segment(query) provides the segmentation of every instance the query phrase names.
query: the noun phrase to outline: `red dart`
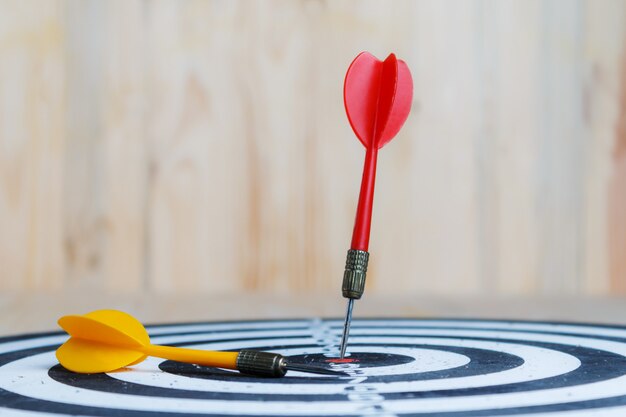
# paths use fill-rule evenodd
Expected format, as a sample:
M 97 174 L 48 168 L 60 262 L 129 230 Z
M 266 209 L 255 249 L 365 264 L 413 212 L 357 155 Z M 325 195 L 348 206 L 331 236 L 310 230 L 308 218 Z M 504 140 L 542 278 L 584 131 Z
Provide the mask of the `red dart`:
M 344 104 L 350 124 L 357 137 L 366 148 L 366 152 L 358 205 L 350 250 L 348 251 L 342 289 L 343 296 L 349 299 L 340 352 L 340 358 L 344 357 L 348 338 L 354 300 L 361 298 L 364 290 L 369 255 L 368 251 L 372 212 L 378 150 L 393 139 L 407 119 L 412 104 L 413 86 L 410 72 L 405 62 L 397 59 L 393 52 L 383 62 L 367 52 L 362 52 L 353 61 L 347 71 L 344 83 Z

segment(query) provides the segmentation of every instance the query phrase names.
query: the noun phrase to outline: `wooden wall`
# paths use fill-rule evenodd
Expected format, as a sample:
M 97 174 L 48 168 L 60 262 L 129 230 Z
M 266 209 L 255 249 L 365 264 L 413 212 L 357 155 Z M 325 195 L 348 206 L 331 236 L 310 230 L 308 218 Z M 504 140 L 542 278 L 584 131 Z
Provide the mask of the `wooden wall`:
M 148 1 L 25 0 L 0 2 L 0 290 L 94 288 L 104 291 L 204 292 L 263 291 L 287 294 L 302 290 L 338 291 L 352 227 L 364 153 L 346 121 L 341 97 L 344 72 L 355 54 L 365 49 L 382 58 L 391 50 L 406 61 L 414 74 L 415 94 L 412 113 L 400 136 L 381 152 L 373 224 L 368 292 L 409 294 L 626 294 L 626 2 L 617 0 L 559 1 Z

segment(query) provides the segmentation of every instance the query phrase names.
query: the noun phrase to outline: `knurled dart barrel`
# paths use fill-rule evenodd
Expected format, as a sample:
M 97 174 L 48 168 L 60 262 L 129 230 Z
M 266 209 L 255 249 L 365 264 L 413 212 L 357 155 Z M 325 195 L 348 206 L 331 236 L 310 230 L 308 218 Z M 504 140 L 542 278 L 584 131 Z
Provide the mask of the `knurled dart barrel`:
M 343 297 L 353 299 L 360 299 L 362 296 L 364 291 L 369 257 L 369 253 L 366 251 L 350 249 L 347 253 L 346 263 L 345 268 L 342 287 L 342 291 Z

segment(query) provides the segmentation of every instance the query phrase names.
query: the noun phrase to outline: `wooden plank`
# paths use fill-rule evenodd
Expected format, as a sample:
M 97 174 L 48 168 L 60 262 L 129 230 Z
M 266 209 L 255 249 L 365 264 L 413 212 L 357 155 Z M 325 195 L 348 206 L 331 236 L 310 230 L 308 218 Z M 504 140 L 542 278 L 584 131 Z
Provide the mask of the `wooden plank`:
M 105 175 L 102 193 L 106 211 L 106 237 L 104 253 L 103 273 L 106 277 L 106 287 L 113 290 L 137 292 L 143 290 L 147 285 L 145 266 L 147 177 L 149 168 L 146 155 L 146 137 L 144 133 L 145 105 L 144 73 L 146 68 L 143 51 L 144 17 L 144 3 L 138 0 L 118 0 L 113 2 L 107 2 L 105 25 L 106 38 L 102 106 L 102 141 L 104 145 L 103 164 Z
M 588 149 L 585 155 L 587 172 L 585 183 L 585 259 L 584 272 L 585 278 L 583 291 L 587 294 L 608 294 L 617 292 L 626 293 L 626 268 L 624 263 L 626 248 L 626 176 L 624 153 L 625 131 L 620 126 L 620 114 L 624 114 L 624 98 L 626 94 L 626 65 L 623 58 L 626 47 L 626 6 L 625 2 L 603 1 L 586 1 L 585 6 L 584 70 L 585 78 L 585 120 L 589 131 Z
M 210 291 L 215 292 L 238 289 L 242 285 L 235 266 L 254 258 L 242 248 L 246 240 L 244 215 L 247 211 L 245 173 L 247 169 L 244 144 L 254 108 L 242 106 L 238 96 L 238 87 L 245 87 L 239 81 L 240 73 L 237 68 L 245 64 L 232 59 L 231 53 L 244 46 L 245 31 L 241 32 L 235 24 L 235 4 L 189 2 L 153 2 L 146 4 L 146 85 L 148 97 L 146 104 L 146 137 L 149 144 L 150 181 L 148 193 L 149 221 L 148 229 L 149 253 L 147 261 L 150 278 L 149 287 L 157 291 L 170 292 Z M 262 131 L 257 131 L 253 141 L 265 139 Z
M 540 283 L 539 291 L 546 293 L 573 294 L 582 288 L 585 255 L 584 238 L 584 189 L 585 169 L 584 156 L 588 146 L 585 140 L 587 132 L 583 120 L 583 110 L 584 96 L 582 67 L 583 51 L 582 35 L 583 11 L 582 3 L 560 2 L 542 2 L 543 16 L 543 32 L 541 57 L 542 67 L 539 84 L 540 92 L 539 108 L 541 116 L 539 127 L 538 182 L 537 209 L 540 213 L 539 264 L 538 278 Z
M 93 2 L 71 1 L 67 3 L 68 77 L 72 82 L 68 85 L 69 111 L 64 195 L 67 268 L 68 280 L 74 285 L 105 288 L 121 291 L 135 291 L 141 289 L 144 278 L 145 210 L 147 165 L 144 154 L 145 138 L 143 133 L 144 109 L 142 36 L 143 30 L 142 2 L 137 1 Z
M 609 28 L 620 34 L 622 60 L 612 59 L 609 76 L 609 83 L 603 82 L 604 99 L 609 102 L 604 105 L 614 112 L 607 112 L 609 116 L 615 115 L 613 129 L 607 125 L 599 123 L 598 130 L 602 129 L 603 137 L 612 137 L 608 162 L 609 167 L 608 200 L 608 216 L 607 225 L 608 231 L 610 288 L 612 293 L 622 295 L 626 294 L 626 241 L 626 51 L 626 35 L 624 31 L 624 21 L 626 17 L 625 5 L 621 4 L 620 14 L 616 12 L 610 20 Z M 616 20 L 621 21 L 621 26 L 617 27 Z
M 482 98 L 481 129 L 478 135 L 476 151 L 479 176 L 478 190 L 481 206 L 479 215 L 482 291 L 495 291 L 506 294 L 532 294 L 538 287 L 538 214 L 536 208 L 539 188 L 537 180 L 539 112 L 540 91 L 539 86 L 541 19 L 540 3 L 535 1 L 517 2 L 493 2 L 483 3 L 480 25 L 476 30 L 481 31 L 481 80 Z
M 378 268 L 386 274 L 386 288 L 377 287 L 390 292 L 405 291 L 415 293 L 471 293 L 479 287 L 480 274 L 477 220 L 478 205 L 475 143 L 480 127 L 480 63 L 478 59 L 478 19 L 473 3 L 437 2 L 423 2 L 414 5 L 410 36 L 412 46 L 407 58 L 413 72 L 415 93 L 413 111 L 396 144 L 390 144 L 380 159 L 378 202 L 375 214 L 382 221 L 373 229 L 380 239 L 375 248 L 377 256 L 384 260 Z
M 57 1 L 47 2 L 26 1 L 17 3 L 3 3 L 0 15 L 0 263 L 0 289 L 15 288 L 52 288 L 61 286 L 63 274 L 62 202 L 61 198 L 63 165 L 65 100 L 64 45 L 61 4 Z
M 66 266 L 66 282 L 68 286 L 91 286 L 95 288 L 104 286 L 106 277 L 103 273 L 106 221 L 104 194 L 105 184 L 104 152 L 106 145 L 103 141 L 102 132 L 105 127 L 103 118 L 105 69 L 106 39 L 105 22 L 106 6 L 96 1 L 66 1 L 65 6 L 65 19 L 67 51 L 66 57 L 67 95 L 67 130 L 65 138 L 66 147 L 64 153 L 63 215 L 64 251 Z

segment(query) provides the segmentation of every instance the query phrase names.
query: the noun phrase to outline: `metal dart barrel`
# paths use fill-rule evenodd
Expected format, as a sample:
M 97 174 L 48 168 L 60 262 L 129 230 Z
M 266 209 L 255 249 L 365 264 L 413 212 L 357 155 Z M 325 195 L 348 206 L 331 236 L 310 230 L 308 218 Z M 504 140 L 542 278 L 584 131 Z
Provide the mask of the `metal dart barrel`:
M 287 367 L 285 358 L 282 355 L 273 353 L 249 350 L 243 350 L 239 352 L 237 359 L 236 367 L 241 373 L 258 376 L 277 377 L 281 377 L 285 375 L 287 371 Z
M 351 299 L 360 299 L 362 296 L 364 291 L 369 257 L 369 253 L 365 251 L 350 249 L 347 254 L 342 287 L 342 293 L 343 297 Z
M 354 300 L 362 298 L 365 287 L 366 276 L 369 258 L 369 253 L 366 251 L 351 249 L 347 253 L 346 262 L 342 286 L 342 293 L 343 297 L 348 298 L 348 302 L 340 349 L 340 358 L 344 358 L 347 346 L 354 303 Z
M 341 376 L 346 376 L 347 374 L 343 372 L 304 364 L 290 363 L 287 358 L 279 354 L 267 352 L 250 350 L 243 350 L 238 353 L 236 368 L 239 372 L 250 375 L 269 377 L 281 377 L 285 376 L 288 370 L 311 373 Z

